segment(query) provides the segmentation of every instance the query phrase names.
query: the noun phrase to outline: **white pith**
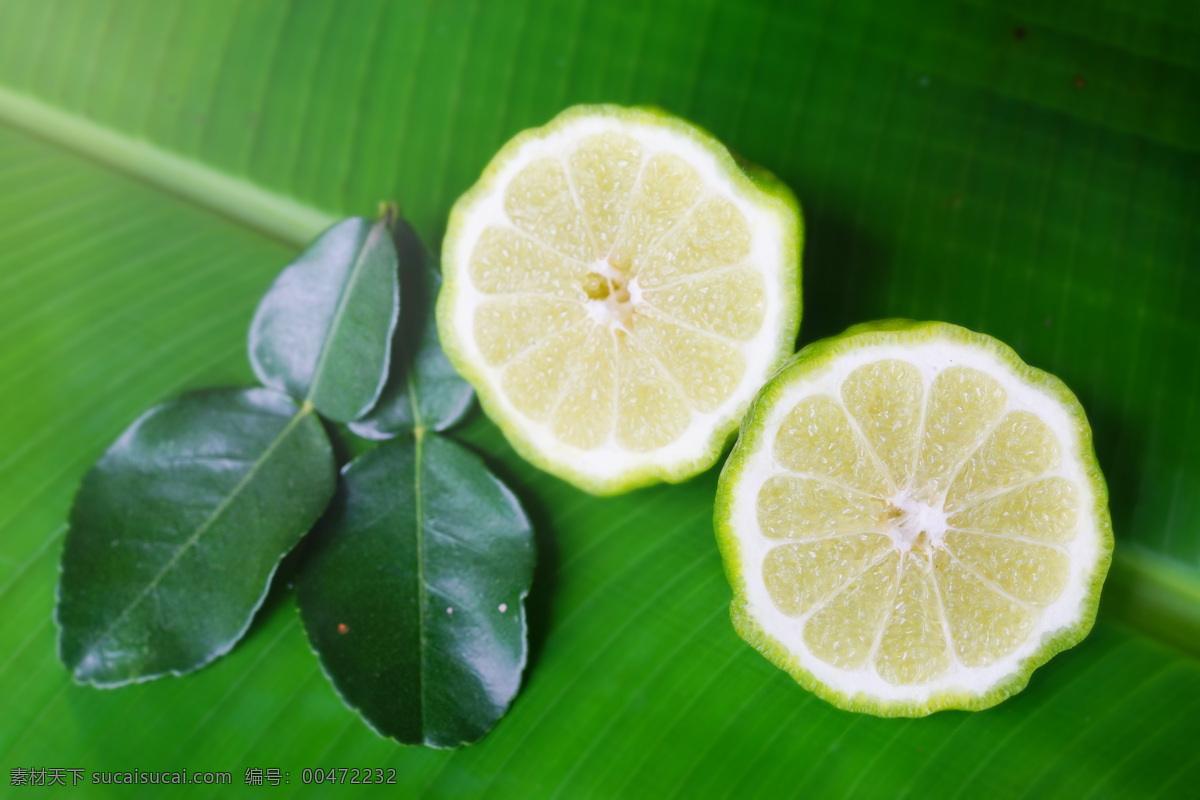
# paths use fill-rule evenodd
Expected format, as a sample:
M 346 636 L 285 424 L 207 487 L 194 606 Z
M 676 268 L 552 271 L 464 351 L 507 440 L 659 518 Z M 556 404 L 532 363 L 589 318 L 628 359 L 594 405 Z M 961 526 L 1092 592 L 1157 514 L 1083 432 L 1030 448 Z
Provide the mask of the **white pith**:
M 614 287 L 626 276 L 611 265 L 607 257 L 593 262 L 590 266 L 590 271 L 606 278 L 609 282 L 609 296 L 603 299 L 590 299 L 584 303 L 588 317 L 594 324 L 608 327 L 613 330 L 624 327 L 624 323 L 628 317 L 643 301 L 643 294 L 636 275 L 629 279 L 623 288 L 629 293 L 628 301 L 619 301 Z
M 796 218 L 743 179 L 731 180 L 728 163 L 721 163 L 700 139 L 649 118 L 645 121 L 599 115 L 574 118 L 524 142 L 506 162 L 498 166 L 470 204 L 455 210 L 460 226 L 450 249 L 444 255 L 447 271 L 454 269 L 457 275 L 451 308 L 451 324 L 457 335 L 458 354 L 485 384 L 480 391 L 490 402 L 489 412 L 503 418 L 550 466 L 559 467 L 568 474 L 585 475 L 597 485 L 613 485 L 629 474 L 666 476 L 688 465 L 710 463 L 715 454 L 714 433 L 732 431 L 759 387 L 779 364 L 782 326 L 795 318 L 795 309 L 789 307 L 796 289 L 785 285 L 794 275 L 785 246 L 794 236 Z M 553 434 L 550 424 L 537 422 L 524 415 L 507 397 L 501 385 L 502 367 L 489 366 L 473 336 L 473 311 L 488 296 L 473 286 L 467 265 L 481 233 L 490 225 L 515 227 L 504 209 L 505 191 L 512 179 L 533 160 L 551 156 L 565 161 L 582 139 L 609 131 L 636 138 L 643 150 L 643 164 L 661 152 L 680 156 L 699 172 L 705 186 L 704 196 L 720 195 L 732 202 L 743 214 L 751 231 L 750 256 L 741 263 L 754 266 L 766 280 L 766 306 L 760 331 L 749 341 L 722 340 L 743 355 L 747 366 L 738 387 L 714 410 L 707 413 L 693 407 L 687 428 L 671 443 L 642 453 L 622 448 L 613 436 L 594 449 L 582 449 L 566 444 Z M 624 287 L 630 298 L 619 305 L 613 298 L 587 300 L 583 307 L 590 321 L 614 331 L 622 326 L 622 317 L 645 301 L 635 274 Z M 604 257 L 590 264 L 591 271 L 606 277 L 620 276 Z
M 912 344 L 888 344 L 860 347 L 844 354 L 819 371 L 811 372 L 786 386 L 762 419 L 764 433 L 755 451 L 748 453 L 732 493 L 729 522 L 737 538 L 738 557 L 747 613 L 767 635 L 773 638 L 818 680 L 848 698 L 920 705 L 941 694 L 982 695 L 1025 668 L 1022 663 L 1040 649 L 1044 641 L 1062 630 L 1074 627 L 1085 613 L 1103 542 L 1092 481 L 1080 460 L 1079 424 L 1050 392 L 1026 382 L 1006 362 L 984 348 L 946 339 Z M 1043 609 L 1034 632 L 1012 652 L 983 667 L 965 667 L 955 658 L 946 674 L 926 683 L 898 685 L 884 680 L 875 669 L 873 656 L 857 669 L 837 668 L 812 654 L 803 639 L 804 624 L 824 605 L 820 604 L 800 616 L 788 616 L 777 608 L 763 581 L 763 564 L 768 552 L 782 543 L 761 534 L 756 513 L 759 488 L 771 476 L 784 471 L 773 456 L 774 436 L 791 410 L 803 399 L 820 393 L 840 399 L 843 380 L 858 367 L 884 359 L 898 359 L 914 365 L 923 376 L 926 398 L 934 376 L 948 366 L 961 365 L 981 370 L 999 382 L 1008 394 L 1005 412 L 1030 411 L 1044 421 L 1058 438 L 1061 455 L 1058 466 L 1041 477 L 1063 477 L 1076 485 L 1079 501 L 1076 535 L 1060 546 L 1069 558 L 1070 574 L 1062 594 Z M 922 498 L 910 487 L 900 487 L 890 500 L 897 513 L 890 535 L 900 553 L 923 552 L 939 547 L 947 529 L 942 497 Z
M 930 503 L 917 496 L 913 489 L 901 487 L 888 501 L 900 512 L 895 525 L 889 532 L 897 550 L 907 552 L 917 544 L 922 532 L 926 536 L 928 547 L 940 547 L 944 540 L 947 528 L 947 517 L 943 503 Z

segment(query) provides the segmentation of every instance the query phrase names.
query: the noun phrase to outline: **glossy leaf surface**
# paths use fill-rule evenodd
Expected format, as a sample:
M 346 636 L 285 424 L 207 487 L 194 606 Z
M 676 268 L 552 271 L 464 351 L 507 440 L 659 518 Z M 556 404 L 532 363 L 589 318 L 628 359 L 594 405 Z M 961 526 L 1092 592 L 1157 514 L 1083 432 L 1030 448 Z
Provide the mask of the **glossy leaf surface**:
M 418 437 L 402 436 L 369 452 L 344 468 L 339 496 L 323 523 L 299 577 L 298 596 L 303 623 L 326 671 L 342 696 L 374 729 L 401 742 L 445 748 L 478 741 L 506 711 L 519 686 L 527 652 L 524 602 L 532 577 L 534 550 L 531 526 L 513 494 L 489 472 L 477 456 L 435 433 Z
M 390 359 L 390 340 L 397 323 L 400 302 L 396 253 L 386 219 L 373 223 L 361 218 L 350 218 L 322 233 L 297 259 L 280 273 L 259 305 L 250 329 L 249 349 L 252 366 L 262 383 L 312 403 L 323 416 L 342 422 L 358 418 L 375 404 L 387 375 Z
M 304 767 L 375 766 L 397 770 L 396 796 L 529 798 L 648 797 L 1179 797 L 1200 785 L 1200 668 L 1195 657 L 1200 559 L 1200 321 L 1191 299 L 1200 294 L 1200 105 L 1196 100 L 1200 14 L 1194 3 L 811 0 L 807 2 L 547 2 L 146 2 L 60 0 L 54 3 L 0 1 L 0 86 L 67 114 L 47 117 L 0 94 L 0 383 L 0 617 L 0 764 L 233 770 L 234 787 L 189 787 L 182 797 L 308 797 Z M 372 213 L 381 198 L 395 198 L 424 240 L 437 247 L 449 209 L 505 140 L 575 102 L 655 103 L 702 124 L 734 150 L 780 175 L 802 200 L 806 223 L 803 344 L 861 321 L 892 316 L 952 321 L 996 336 L 1070 385 L 1088 412 L 1111 493 L 1117 552 L 1095 631 L 1040 670 L 1023 693 L 986 712 L 888 721 L 840 712 L 810 695 L 735 637 L 728 618 L 729 593 L 710 525 L 715 475 L 608 499 L 590 498 L 526 466 L 480 413 L 457 431 L 523 502 L 539 538 L 525 682 L 510 711 L 479 744 L 449 752 L 402 747 L 369 731 L 322 675 L 282 580 L 250 633 L 230 654 L 192 676 L 103 692 L 75 685 L 57 662 L 52 614 L 63 525 L 79 478 L 138 413 L 187 387 L 249 383 L 244 334 L 273 276 L 337 215 Z M 269 789 L 241 785 L 246 767 L 288 769 L 291 784 Z M 71 796 L 162 797 L 162 787 L 79 787 Z M 171 153 L 205 173 L 165 169 L 155 153 Z M 206 192 L 213 175 L 241 182 L 229 193 Z M 250 187 L 275 193 L 272 204 L 246 204 Z M 373 797 L 370 788 L 338 787 L 351 796 Z
M 383 439 L 418 428 L 436 431 L 445 430 L 465 414 L 473 398 L 473 388 L 456 373 L 441 349 L 433 307 L 441 284 L 441 274 L 436 263 L 408 222 L 400 218 L 394 225 L 394 240 L 399 259 L 401 291 L 401 317 L 393 339 L 391 372 L 377 404 L 368 414 L 349 426 L 356 434 L 372 439 Z
M 278 563 L 322 513 L 333 491 L 334 464 L 330 444 L 312 412 L 267 389 L 198 391 L 149 410 L 126 430 L 84 477 L 72 507 L 65 545 L 57 614 L 61 658 L 78 681 L 108 686 L 193 671 L 228 651 L 244 633 L 266 593 Z

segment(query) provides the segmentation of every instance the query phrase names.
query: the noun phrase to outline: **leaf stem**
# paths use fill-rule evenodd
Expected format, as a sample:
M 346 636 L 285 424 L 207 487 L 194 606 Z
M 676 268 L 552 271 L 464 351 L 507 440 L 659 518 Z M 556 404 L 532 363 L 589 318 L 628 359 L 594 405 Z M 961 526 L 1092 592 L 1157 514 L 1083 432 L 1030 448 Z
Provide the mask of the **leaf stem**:
M 389 200 L 390 201 L 381 201 L 378 205 L 378 212 L 380 220 L 390 231 L 400 215 L 400 209 L 397 202 Z
M 427 591 L 425 581 L 425 558 L 423 528 L 422 463 L 423 439 L 418 433 L 415 438 L 414 477 L 416 555 L 417 560 L 418 618 L 418 637 L 420 648 L 420 667 L 418 671 L 418 686 L 420 729 L 424 739 L 425 714 L 425 673 Z

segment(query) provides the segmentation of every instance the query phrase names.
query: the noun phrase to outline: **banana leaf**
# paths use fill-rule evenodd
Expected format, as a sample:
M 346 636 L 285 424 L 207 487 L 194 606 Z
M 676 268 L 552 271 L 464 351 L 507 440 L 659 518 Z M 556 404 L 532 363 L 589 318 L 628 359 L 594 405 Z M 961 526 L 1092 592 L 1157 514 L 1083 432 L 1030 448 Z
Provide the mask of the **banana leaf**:
M 8 784 L 40 769 L 80 784 L 71 796 L 161 797 L 164 787 L 98 785 L 106 772 L 143 771 L 230 772 L 230 784 L 181 789 L 189 797 L 261 796 L 264 774 L 273 797 L 300 795 L 330 768 L 378 769 L 399 796 L 574 797 L 1175 797 L 1195 794 L 1200 772 L 1200 220 L 1200 4 L 1167 0 L 722 2 L 718 0 L 319 1 L 251 0 L 0 0 L 0 767 Z M 604 500 L 585 495 L 523 463 L 476 409 L 461 436 L 519 496 L 538 532 L 539 560 L 529 607 L 531 650 L 523 687 L 510 712 L 478 745 L 453 751 L 402 747 L 369 731 L 327 683 L 297 621 L 290 556 L 244 641 L 199 674 L 104 691 L 74 684 L 55 654 L 55 587 L 70 499 L 87 468 L 142 410 L 195 387 L 254 383 L 244 344 L 255 306 L 276 275 L 323 226 L 392 198 L 435 251 L 451 205 L 506 139 L 580 101 L 657 105 L 705 126 L 741 156 L 778 174 L 799 195 L 807 221 L 801 345 L 874 317 L 941 319 L 993 334 L 1074 388 L 1090 418 L 1111 494 L 1117 552 L 1097 624 L 1088 640 L 1036 671 L 1026 691 L 986 712 L 887 720 L 841 712 L 809 694 L 735 637 L 728 616 L 729 594 L 710 525 L 716 473 Z M 351 797 L 378 789 L 361 783 L 338 787 Z

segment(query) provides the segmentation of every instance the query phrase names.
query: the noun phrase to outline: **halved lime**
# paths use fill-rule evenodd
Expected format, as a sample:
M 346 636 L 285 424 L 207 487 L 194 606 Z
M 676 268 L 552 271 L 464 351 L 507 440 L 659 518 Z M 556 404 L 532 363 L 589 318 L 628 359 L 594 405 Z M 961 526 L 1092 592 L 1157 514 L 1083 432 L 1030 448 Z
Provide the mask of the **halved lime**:
M 761 383 L 792 351 L 799 322 L 800 213 L 792 193 L 765 173 L 743 171 L 717 141 L 689 124 L 658 111 L 582 105 L 563 112 L 545 127 L 524 132 L 502 148 L 474 187 L 454 206 L 443 250 L 444 285 L 438 303 L 439 334 L 453 365 L 477 388 L 483 406 L 520 453 L 535 464 L 594 493 L 615 493 L 658 480 L 679 481 L 713 464 Z
M 1113 546 L 1105 483 L 1093 452 L 1090 429 L 1078 401 L 1058 379 L 1027 365 L 996 339 L 948 324 L 889 321 L 863 325 L 805 348 L 772 378 L 755 400 L 719 482 L 716 515 L 717 536 L 734 593 L 731 616 L 740 635 L 803 685 L 840 707 L 887 716 L 919 716 L 944 708 L 980 709 L 993 705 L 1025 687 L 1031 672 L 1056 653 L 1079 642 L 1091 627 Z

